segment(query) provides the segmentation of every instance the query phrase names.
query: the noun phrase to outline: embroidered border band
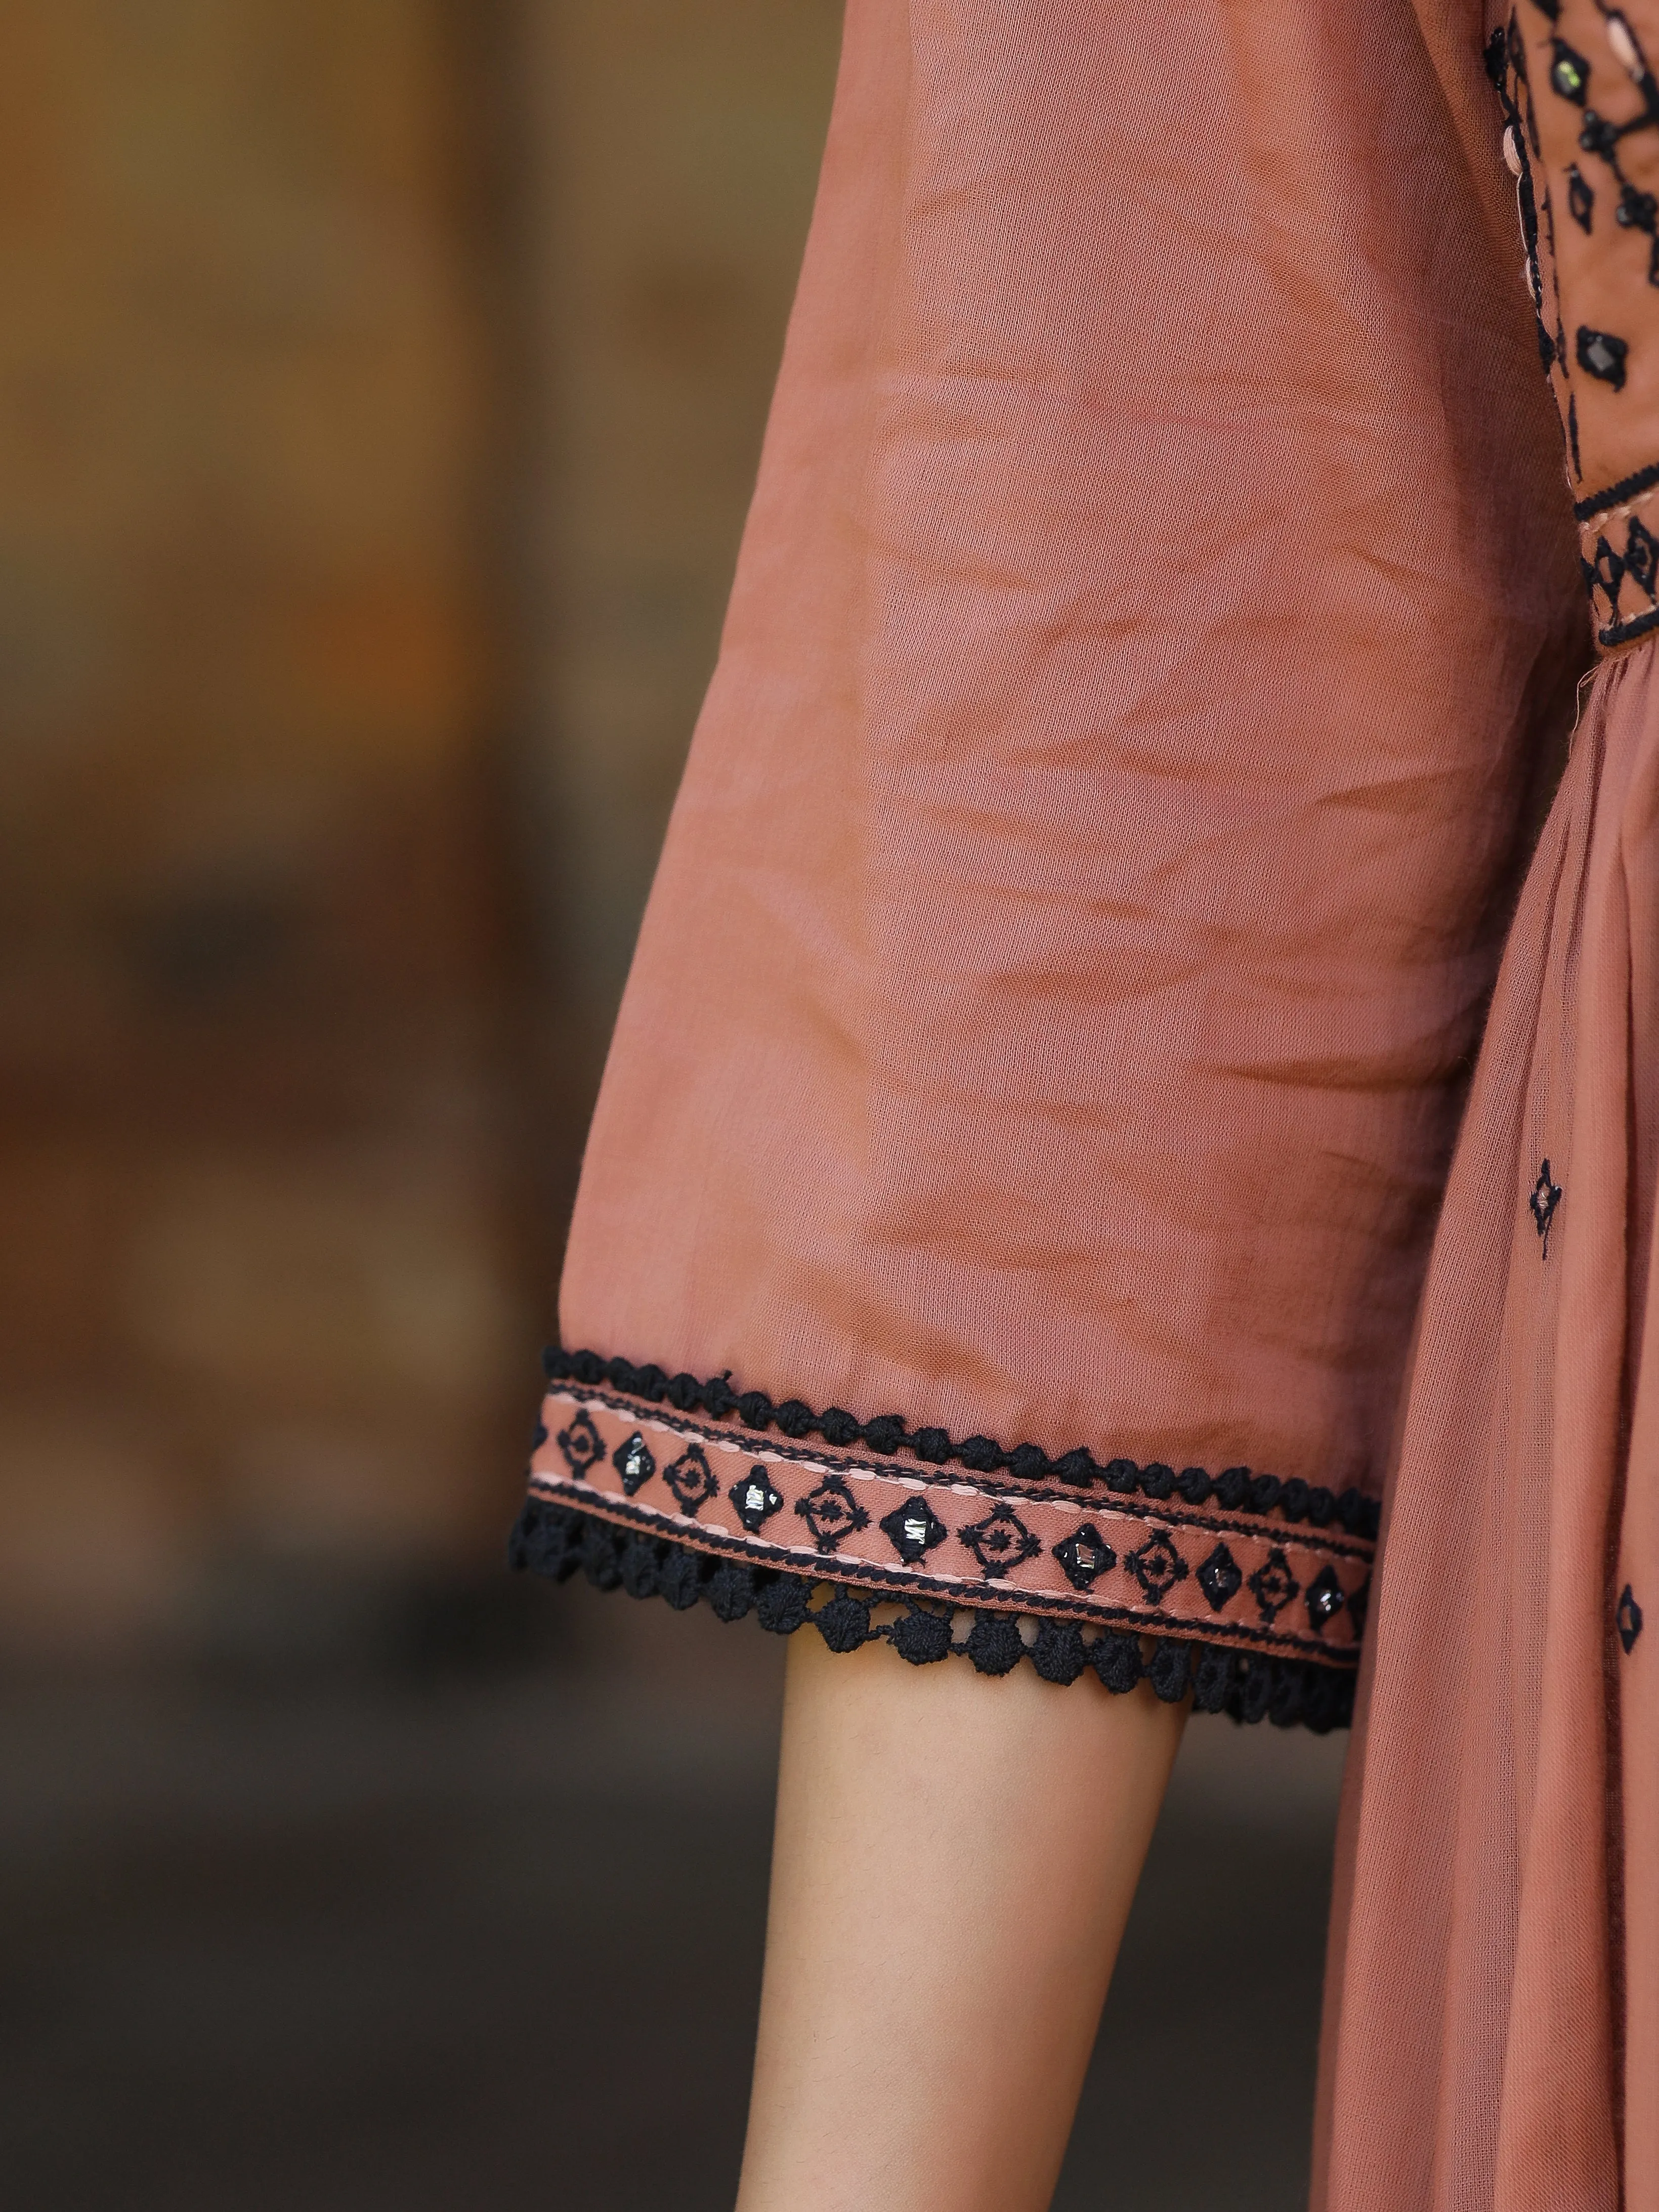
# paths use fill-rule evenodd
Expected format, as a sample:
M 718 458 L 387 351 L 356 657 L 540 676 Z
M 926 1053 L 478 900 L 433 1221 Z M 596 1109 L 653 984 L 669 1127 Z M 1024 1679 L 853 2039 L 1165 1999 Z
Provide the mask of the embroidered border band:
M 1169 1635 L 1344 1668 L 1356 1664 L 1364 1620 L 1373 1548 L 1368 1536 L 1185 1499 L 1075 1490 L 880 1461 L 848 1449 L 746 1435 L 736 1425 L 705 1420 L 611 1389 L 568 1380 L 549 1390 L 529 1481 L 532 1497 L 710 1554 L 903 1601 L 921 1597 L 962 1607 Z

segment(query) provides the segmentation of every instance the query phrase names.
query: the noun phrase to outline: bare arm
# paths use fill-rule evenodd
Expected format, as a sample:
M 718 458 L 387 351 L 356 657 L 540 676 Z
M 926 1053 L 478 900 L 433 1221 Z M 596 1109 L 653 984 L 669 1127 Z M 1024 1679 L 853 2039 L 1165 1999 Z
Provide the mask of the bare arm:
M 1146 1686 L 1119 1697 L 1085 1680 L 1056 1690 L 1024 1667 L 992 1680 L 953 1661 L 917 1670 L 878 1646 L 837 1656 L 806 1634 L 790 1644 L 768 1944 L 755 2082 L 738 2212 L 1043 2212 L 1053 2192 L 1115 1954 L 1182 1728 L 1185 1708 L 1160 1705 Z

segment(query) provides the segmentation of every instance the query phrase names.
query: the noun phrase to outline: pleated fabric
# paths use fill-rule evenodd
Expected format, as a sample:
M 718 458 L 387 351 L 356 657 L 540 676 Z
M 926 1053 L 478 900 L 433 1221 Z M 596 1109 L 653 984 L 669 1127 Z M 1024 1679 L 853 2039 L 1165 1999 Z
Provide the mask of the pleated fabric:
M 1598 641 L 1612 654 L 1595 678 L 1510 933 L 1437 1230 L 1385 1508 L 1377 1584 L 1343 1807 L 1328 1975 L 1314 2199 L 1327 2212 L 1515 2212 L 1659 2205 L 1659 1744 L 1654 1694 L 1659 1589 L 1659 1351 L 1649 1300 L 1659 1152 L 1659 678 L 1648 640 L 1659 634 L 1659 8 L 1559 0 L 1507 13 L 1488 43 L 1542 364 L 1561 414 L 1564 468 Z
M 1320 2203 L 1338 2212 L 1646 2206 L 1656 2201 L 1659 1829 L 1655 1826 L 1654 1629 L 1642 1625 L 1642 1593 L 1659 1596 L 1653 1492 L 1659 1462 L 1659 1361 L 1648 1304 L 1659 1104 L 1659 671 L 1646 651 L 1598 676 L 1512 932 L 1431 1265 L 1399 1462 L 1386 1511 L 1379 1580 L 1347 1783 L 1327 2002 Z

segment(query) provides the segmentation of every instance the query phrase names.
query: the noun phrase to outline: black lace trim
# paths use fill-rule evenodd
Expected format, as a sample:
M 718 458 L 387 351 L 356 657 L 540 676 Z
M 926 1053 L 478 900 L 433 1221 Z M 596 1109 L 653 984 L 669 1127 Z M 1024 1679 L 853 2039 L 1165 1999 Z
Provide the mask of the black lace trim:
M 713 1554 L 532 1497 L 526 1504 L 509 1542 L 509 1565 L 562 1583 L 579 1571 L 599 1590 L 623 1589 L 634 1598 L 660 1597 L 679 1611 L 705 1601 L 721 1621 L 735 1622 L 753 1613 L 763 1629 L 785 1636 L 812 1625 L 832 1651 L 848 1652 L 883 1639 L 912 1665 L 933 1663 L 953 1655 L 968 1658 L 981 1674 L 1000 1677 L 1027 1660 L 1043 1680 L 1066 1686 L 1091 1668 L 1108 1690 L 1122 1695 L 1146 1678 L 1160 1700 L 1176 1704 L 1190 1694 L 1197 1711 L 1227 1713 L 1242 1723 L 1305 1727 L 1318 1735 L 1351 1724 L 1356 1676 L 1352 1670 L 1248 1652 L 1186 1639 L 1102 1629 L 1091 1638 L 1074 1621 L 1039 1619 L 1028 1644 L 1014 1613 L 966 1609 L 907 1595 L 898 1618 L 878 1621 L 872 1615 L 896 1601 L 864 1590 Z M 954 1626 L 966 1611 L 973 1625 L 959 1638 Z M 814 1591 L 827 1588 L 830 1595 L 814 1606 Z
M 902 1416 L 885 1415 L 864 1422 L 837 1407 L 817 1413 L 798 1399 L 776 1404 L 763 1392 L 738 1392 L 726 1374 L 702 1382 L 687 1372 L 670 1376 L 660 1368 L 555 1346 L 544 1352 L 544 1366 L 549 1382 L 605 1387 L 653 1404 L 665 1401 L 684 1414 L 702 1409 L 718 1420 L 736 1416 L 754 1431 L 775 1426 L 793 1440 L 816 1433 L 839 1449 L 858 1445 L 887 1458 L 902 1451 L 929 1465 L 957 1462 L 973 1473 L 989 1474 L 1006 1470 L 1024 1483 L 1054 1480 L 1079 1488 L 1101 1484 L 1115 1492 L 1164 1501 L 1176 1494 L 1194 1508 L 1214 1500 L 1230 1513 L 1276 1514 L 1286 1522 L 1324 1528 L 1334 1521 L 1352 1536 L 1375 1540 L 1380 1519 L 1379 1503 L 1352 1486 L 1340 1494 L 1295 1477 L 1286 1480 L 1237 1466 L 1213 1476 L 1194 1466 L 1178 1472 L 1158 1462 L 1143 1467 L 1121 1457 L 1102 1464 L 1081 1447 L 1054 1458 L 1030 1443 L 1006 1449 L 984 1436 L 954 1442 L 942 1428 L 908 1429 Z

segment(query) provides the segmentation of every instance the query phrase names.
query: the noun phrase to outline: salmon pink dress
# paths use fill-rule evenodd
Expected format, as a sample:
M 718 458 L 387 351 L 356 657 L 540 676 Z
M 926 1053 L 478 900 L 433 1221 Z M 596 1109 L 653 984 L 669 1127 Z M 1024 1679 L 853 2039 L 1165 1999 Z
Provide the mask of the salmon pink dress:
M 1315 2196 L 1331 2212 L 1659 2212 L 1659 1318 L 1645 1304 L 1659 1145 L 1659 0 L 1522 0 L 1500 21 L 1471 0 L 853 1 L 820 195 L 720 659 L 663 854 L 589 1142 L 518 1562 L 903 1660 L 1133 1687 L 1248 1721 L 1357 1726 L 1346 1790 L 1327 2005 Z

